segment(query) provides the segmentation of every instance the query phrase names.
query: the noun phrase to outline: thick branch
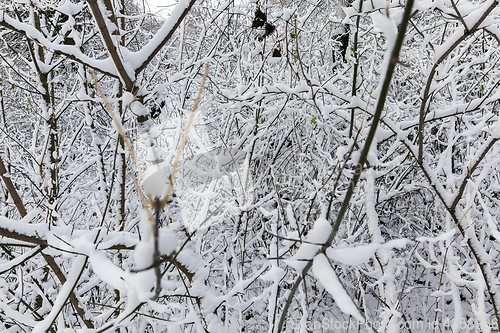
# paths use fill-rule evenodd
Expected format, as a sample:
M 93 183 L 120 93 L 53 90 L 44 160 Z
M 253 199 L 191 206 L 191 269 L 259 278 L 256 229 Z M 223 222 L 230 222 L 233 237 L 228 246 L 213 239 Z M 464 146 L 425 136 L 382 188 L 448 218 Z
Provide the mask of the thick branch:
M 130 77 L 125 69 L 123 61 L 118 53 L 118 49 L 113 40 L 109 31 L 104 17 L 99 7 L 98 0 L 87 0 L 88 3 L 91 9 L 98 27 L 101 33 L 102 38 L 117 70 L 121 79 L 126 87 L 127 91 L 132 92 L 134 87 L 133 78 Z
M 36 236 L 30 235 L 26 235 L 5 227 L 0 226 L 0 236 L 9 238 L 21 241 L 35 244 L 43 246 L 47 246 L 47 244 L 46 240 Z
M 17 209 L 21 216 L 22 217 L 26 216 L 27 213 L 22 201 L 16 189 L 9 176 L 6 176 L 7 171 L 3 162 L 3 160 L 0 155 L 0 175 L 9 193 L 13 199 L 15 205 Z
M 196 0 L 189 0 L 189 2 L 187 3 L 183 1 L 176 5 L 169 18 L 151 41 L 140 51 L 137 53 L 141 54 L 140 58 L 145 59 L 139 67 L 135 71 L 136 75 L 146 68 L 151 61 L 167 42 L 172 36 L 181 23 L 182 21 L 194 4 Z M 154 48 L 152 52 L 149 53 L 149 55 L 141 55 L 151 48 Z

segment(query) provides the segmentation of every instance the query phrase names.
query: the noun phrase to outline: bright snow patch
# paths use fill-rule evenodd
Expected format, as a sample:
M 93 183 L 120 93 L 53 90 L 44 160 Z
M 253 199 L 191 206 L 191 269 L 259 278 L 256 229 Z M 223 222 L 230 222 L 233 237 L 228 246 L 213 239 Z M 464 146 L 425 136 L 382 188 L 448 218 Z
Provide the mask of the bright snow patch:
M 152 164 L 148 169 L 145 174 L 143 182 L 143 186 L 146 193 L 148 195 L 153 199 L 156 198 L 160 198 L 167 193 L 168 185 L 168 179 L 170 175 L 170 166 L 166 164 Z
M 349 295 L 347 293 L 330 264 L 328 260 L 324 254 L 319 254 L 314 259 L 312 269 L 314 275 L 325 289 L 331 294 L 340 310 L 348 314 L 353 316 L 361 322 L 365 322 L 363 317 Z
M 273 266 L 269 271 L 264 274 L 263 274 L 259 277 L 263 280 L 267 281 L 278 282 L 284 277 L 285 273 L 285 272 L 282 268 L 275 266 Z
M 291 266 L 298 270 L 302 270 L 306 265 L 308 261 L 312 260 L 317 253 L 321 247 L 327 240 L 331 232 L 331 226 L 329 222 L 324 218 L 319 218 L 315 223 L 311 231 L 310 230 L 306 240 L 300 247 L 298 251 L 290 259 L 286 260 L 286 263 Z

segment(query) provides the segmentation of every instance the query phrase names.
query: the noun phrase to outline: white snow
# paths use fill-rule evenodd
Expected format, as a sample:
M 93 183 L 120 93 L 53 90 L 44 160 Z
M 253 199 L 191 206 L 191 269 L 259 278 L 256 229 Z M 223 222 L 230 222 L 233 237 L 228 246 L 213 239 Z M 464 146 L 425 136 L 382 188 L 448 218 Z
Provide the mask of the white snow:
M 445 232 L 435 237 L 427 237 L 425 236 L 417 238 L 416 241 L 423 242 L 428 241 L 426 242 L 435 243 L 441 241 L 447 241 L 451 240 L 454 236 L 458 229 L 457 228 L 453 228 L 453 229 L 447 232 Z
M 368 262 L 373 256 L 377 250 L 382 248 L 386 249 L 399 248 L 404 248 L 410 241 L 407 239 L 395 239 L 397 240 L 392 240 L 385 243 L 372 243 L 364 245 L 360 245 L 351 247 L 339 248 L 328 248 L 326 252 L 327 256 L 331 259 L 348 265 L 360 265 Z
M 28 213 L 25 217 L 20 220 L 14 220 L 7 218 L 3 216 L 0 216 L 0 228 L 2 228 L 18 234 L 44 239 L 49 227 L 45 224 L 33 224 L 27 223 L 32 220 L 37 216 L 41 214 L 41 209 L 34 209 Z
M 163 26 L 149 42 L 148 44 L 143 47 L 139 51 L 131 53 L 130 55 L 126 57 L 126 61 L 130 63 L 133 67 L 135 69 L 139 68 L 167 36 L 172 30 L 182 14 L 189 5 L 192 0 L 180 0 L 170 13 L 170 15 L 165 21 Z
M 13 319 L 17 322 L 27 326 L 29 327 L 33 327 L 35 326 L 37 322 L 31 318 L 33 316 L 28 316 L 17 311 L 12 309 L 10 305 L 3 301 L 0 301 L 0 309 L 3 313 L 6 316 Z M 21 330 L 15 330 L 17 331 L 12 331 L 15 332 L 21 332 Z
M 118 74 L 111 57 L 103 60 L 97 60 L 90 57 L 81 52 L 79 48 L 69 45 L 63 45 L 51 42 L 40 32 L 33 26 L 18 21 L 5 14 L 3 10 L 0 10 L 0 21 L 3 21 L 21 31 L 24 31 L 28 37 L 33 39 L 39 42 L 47 48 L 55 51 L 59 51 L 63 53 L 74 57 L 78 59 L 83 63 L 85 63 L 103 72 L 118 76 Z
M 134 101 L 131 105 L 130 110 L 137 116 L 144 116 L 148 115 L 148 111 L 144 105 L 144 104 L 138 101 Z
M 500 139 L 500 122 L 497 118 L 496 124 L 494 129 L 491 133 L 491 135 L 495 138 Z
M 368 262 L 369 259 L 373 257 L 374 253 L 380 248 L 381 244 L 379 243 L 373 243 L 365 245 L 336 249 L 329 248 L 326 253 L 329 258 L 344 264 L 353 265 L 360 265 L 364 263 Z
M 33 248 L 21 255 L 12 260 L 4 261 L 3 259 L 0 263 L 0 274 L 2 274 L 13 268 L 32 256 L 40 250 L 39 246 Z
M 154 224 L 153 226 L 154 221 L 151 221 L 149 215 L 146 210 L 142 210 L 140 216 L 140 220 L 141 240 L 136 246 L 134 252 L 134 259 L 136 267 L 139 270 L 148 268 L 153 264 L 155 247 L 154 249 Z
M 468 29 L 471 29 L 478 22 L 481 17 L 492 4 L 495 0 L 489 0 L 484 2 L 480 9 L 477 9 L 471 6 L 469 7 L 470 13 L 463 12 L 461 13 L 464 17 L 464 21 Z M 441 58 L 444 54 L 460 37 L 464 35 L 465 31 L 465 27 L 461 24 L 452 35 L 447 38 L 443 44 L 434 46 L 435 53 L 434 58 L 436 61 Z
M 461 26 L 450 36 L 449 36 L 443 44 L 434 46 L 435 53 L 434 54 L 434 58 L 436 61 L 441 58 L 448 49 L 465 33 L 465 27 Z
M 57 298 L 54 303 L 51 311 L 41 322 L 37 323 L 31 333 L 42 333 L 46 332 L 59 314 L 68 299 L 71 292 L 75 287 L 82 272 L 87 262 L 87 258 L 84 256 L 78 256 L 73 262 L 70 273 L 68 275 L 66 281 L 59 291 Z
M 386 49 L 392 51 L 393 46 L 395 42 L 397 35 L 397 27 L 395 22 L 390 18 L 386 15 L 379 12 L 376 12 L 371 15 L 371 17 L 374 23 L 375 30 L 382 33 L 386 39 Z
M 340 309 L 343 312 L 353 316 L 359 321 L 364 323 L 364 318 L 361 314 L 349 295 L 347 293 L 344 287 L 339 280 L 337 275 L 331 266 L 328 260 L 324 254 L 319 254 L 314 259 L 312 267 L 312 271 L 314 275 L 325 289 L 327 290 L 334 299 L 336 304 Z
M 300 247 L 294 255 L 290 258 L 284 261 L 289 265 L 293 267 L 298 270 L 302 270 L 306 265 L 308 261 L 312 260 L 317 253 L 320 248 L 327 240 L 330 235 L 332 229 L 330 224 L 324 217 L 320 217 L 315 223 L 313 227 L 309 232 L 307 236 L 306 241 L 302 243 Z
M 103 241 L 99 243 L 98 249 L 105 249 L 113 247 L 111 246 L 122 245 L 128 247 L 134 247 L 138 242 L 138 238 L 137 234 L 133 234 L 129 232 L 111 232 L 106 235 Z
M 145 192 L 153 199 L 157 197 L 160 198 L 166 194 L 169 184 L 170 168 L 169 164 L 161 163 L 159 164 L 154 164 L 150 165 L 145 173 L 143 183 L 143 187 Z
M 178 243 L 177 239 L 175 235 L 172 231 L 164 229 L 160 229 L 159 232 L 159 249 L 160 255 L 170 255 L 176 250 Z
M 156 281 L 155 269 L 149 269 L 135 273 L 127 272 L 127 277 L 126 282 L 128 286 L 128 297 L 135 298 L 141 302 L 147 301 L 153 297 L 154 293 L 154 288 Z
M 287 8 L 283 8 L 283 14 L 282 19 L 285 21 L 289 20 L 296 9 Z
M 278 282 L 284 277 L 285 273 L 284 269 L 281 268 L 277 266 L 272 266 L 269 271 L 261 275 L 260 278 L 265 281 Z
M 125 293 L 127 292 L 127 287 L 125 283 L 125 272 L 108 259 L 104 253 L 100 251 L 93 251 L 90 256 L 90 263 L 95 273 L 106 283 L 115 289 L 118 289 L 120 292 Z
M 134 100 L 134 96 L 133 94 L 129 92 L 125 92 L 123 95 L 122 100 L 123 98 L 123 104 L 126 106 L 130 105 Z

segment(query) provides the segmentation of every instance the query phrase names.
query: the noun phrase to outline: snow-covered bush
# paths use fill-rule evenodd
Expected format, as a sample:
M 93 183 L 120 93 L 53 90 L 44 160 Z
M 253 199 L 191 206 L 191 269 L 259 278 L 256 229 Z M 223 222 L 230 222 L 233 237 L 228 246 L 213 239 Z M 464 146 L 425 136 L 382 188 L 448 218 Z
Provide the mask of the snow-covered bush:
M 499 153 L 499 76 L 500 11 L 497 1 L 311 1 L 234 2 L 181 0 L 165 19 L 144 11 L 141 3 L 105 0 L 0 1 L 0 137 L 0 172 L 3 194 L 0 209 L 0 330 L 8 332 L 105 332 L 211 332 L 408 331 L 498 331 L 500 304 L 498 285 Z

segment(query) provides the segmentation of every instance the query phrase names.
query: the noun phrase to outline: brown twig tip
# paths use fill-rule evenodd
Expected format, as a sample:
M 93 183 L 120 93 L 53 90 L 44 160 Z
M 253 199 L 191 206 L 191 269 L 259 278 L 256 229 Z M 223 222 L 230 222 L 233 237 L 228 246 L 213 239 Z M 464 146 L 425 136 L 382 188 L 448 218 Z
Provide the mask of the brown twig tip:
M 397 64 L 402 65 L 402 66 L 407 68 L 411 68 L 411 65 L 402 61 L 398 58 L 391 58 L 390 62 L 393 64 Z
M 403 62 L 399 60 L 397 62 L 398 64 L 404 66 L 402 67 L 411 68 L 411 65 L 407 63 Z

